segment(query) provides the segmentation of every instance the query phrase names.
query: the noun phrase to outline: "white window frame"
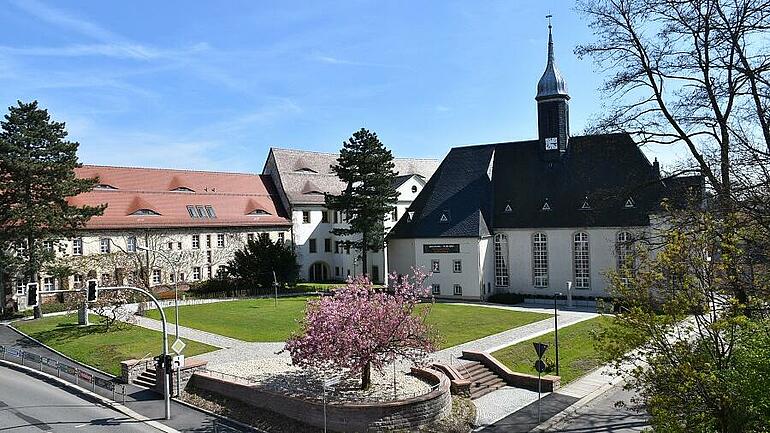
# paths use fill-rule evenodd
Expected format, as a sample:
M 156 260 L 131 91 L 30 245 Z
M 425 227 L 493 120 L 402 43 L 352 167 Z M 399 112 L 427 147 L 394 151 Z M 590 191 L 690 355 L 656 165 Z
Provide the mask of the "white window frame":
M 509 251 L 508 236 L 502 233 L 499 233 L 494 235 L 494 249 L 495 271 L 495 283 L 496 287 L 509 287 L 510 283 L 508 257 Z
M 303 224 L 307 224 L 311 223 L 311 215 L 310 211 L 301 211 L 302 213 L 302 222 Z
M 436 283 L 435 283 L 431 285 L 431 291 L 432 295 L 441 295 L 441 288 L 440 284 Z
M 217 248 L 224 248 L 225 246 L 225 236 L 223 233 L 219 233 L 218 235 L 217 233 Z
M 80 256 L 83 255 L 83 243 L 82 238 L 74 238 L 72 241 L 72 254 L 76 256 Z
M 74 274 L 73 277 L 73 288 L 77 289 L 83 287 L 83 275 L 81 274 Z
M 462 286 L 459 284 L 454 284 L 453 287 L 453 292 L 454 296 L 462 296 Z
M 193 235 L 192 236 L 192 248 L 195 249 L 200 249 L 200 236 L 199 234 L 195 234 Z
M 590 257 L 590 241 L 588 233 L 584 232 L 577 232 L 573 234 L 573 276 L 576 289 L 587 290 L 591 288 Z
M 109 254 L 111 251 L 111 242 L 109 238 L 100 238 L 100 254 Z
M 18 295 L 22 295 L 25 293 L 26 285 L 23 279 L 20 279 L 16 280 L 16 294 Z
M 193 267 L 193 281 L 199 281 L 201 278 L 201 267 L 197 266 L 195 267 Z
M 453 273 L 462 273 L 462 260 L 458 259 L 454 259 L 456 260 L 453 260 Z
M 43 280 L 43 291 L 47 292 L 52 291 L 56 289 L 56 283 L 54 278 L 52 277 L 44 277 Z
M 438 259 L 431 259 L 431 268 L 430 268 L 432 273 L 440 273 L 440 260 Z
M 137 240 L 136 236 L 129 236 L 126 241 L 126 251 L 130 253 L 135 253 L 136 251 L 137 244 Z
M 161 284 L 162 280 L 162 276 L 161 271 L 160 269 L 153 269 L 152 272 L 152 283 L 156 285 Z
M 548 241 L 546 233 L 540 232 L 532 234 L 532 266 L 533 286 L 537 288 L 547 288 L 549 284 L 548 253 Z

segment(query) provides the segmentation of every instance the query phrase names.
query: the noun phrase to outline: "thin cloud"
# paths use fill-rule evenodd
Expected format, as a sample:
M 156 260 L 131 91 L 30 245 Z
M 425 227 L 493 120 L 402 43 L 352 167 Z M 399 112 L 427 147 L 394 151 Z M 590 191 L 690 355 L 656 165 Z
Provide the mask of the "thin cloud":
M 332 56 L 316 53 L 309 57 L 315 61 L 327 64 L 336 65 L 344 65 L 368 67 L 394 68 L 399 69 L 410 69 L 408 66 L 402 65 L 375 63 L 354 61 L 350 60 L 342 59 Z

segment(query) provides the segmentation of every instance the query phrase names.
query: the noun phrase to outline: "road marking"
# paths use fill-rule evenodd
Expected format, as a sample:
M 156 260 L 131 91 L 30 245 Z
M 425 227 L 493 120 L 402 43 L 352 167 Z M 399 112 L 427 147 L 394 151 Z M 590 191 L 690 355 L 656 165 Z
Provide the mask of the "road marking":
M 88 424 L 90 423 L 86 423 L 84 424 L 78 425 L 73 428 L 80 428 L 86 426 L 90 425 Z

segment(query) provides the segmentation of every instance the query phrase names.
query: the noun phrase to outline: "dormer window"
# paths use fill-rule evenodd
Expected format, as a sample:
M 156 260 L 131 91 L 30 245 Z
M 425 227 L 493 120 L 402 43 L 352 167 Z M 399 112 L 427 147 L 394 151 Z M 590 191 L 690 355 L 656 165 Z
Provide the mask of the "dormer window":
M 624 205 L 624 208 L 633 208 L 635 207 L 635 203 L 632 197 L 629 197 L 626 201 Z
M 296 169 L 295 172 L 304 173 L 317 173 L 317 171 L 307 167 Z
M 130 215 L 135 216 L 159 216 L 161 215 L 157 212 L 151 209 L 139 209 L 130 214 Z
M 116 190 L 119 189 L 111 185 L 102 183 L 99 183 L 94 185 L 93 189 L 106 190 Z
M 196 192 L 192 189 L 187 187 L 181 186 L 173 189 L 170 191 L 177 192 Z
M 509 201 L 508 203 L 507 201 L 506 205 L 503 210 L 503 213 L 512 213 L 512 207 Z
M 266 215 L 270 215 L 270 213 L 263 209 L 259 208 L 257 208 L 248 213 L 247 215 L 256 216 Z
M 550 211 L 552 210 L 550 205 L 548 199 L 546 199 L 541 209 L 543 211 Z
M 212 205 L 187 205 L 188 214 L 190 218 L 197 219 L 213 219 L 217 218 L 216 213 Z
M 592 209 L 587 196 L 585 196 L 580 208 L 580 210 L 590 210 Z

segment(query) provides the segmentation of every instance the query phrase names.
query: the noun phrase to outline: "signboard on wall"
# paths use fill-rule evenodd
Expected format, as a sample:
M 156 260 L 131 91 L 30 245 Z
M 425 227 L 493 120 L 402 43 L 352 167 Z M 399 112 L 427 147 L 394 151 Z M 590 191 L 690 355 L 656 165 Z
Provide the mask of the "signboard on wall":
M 449 253 L 460 253 L 460 244 L 423 244 L 423 253 L 427 254 L 431 254 L 442 253 L 440 254 Z

